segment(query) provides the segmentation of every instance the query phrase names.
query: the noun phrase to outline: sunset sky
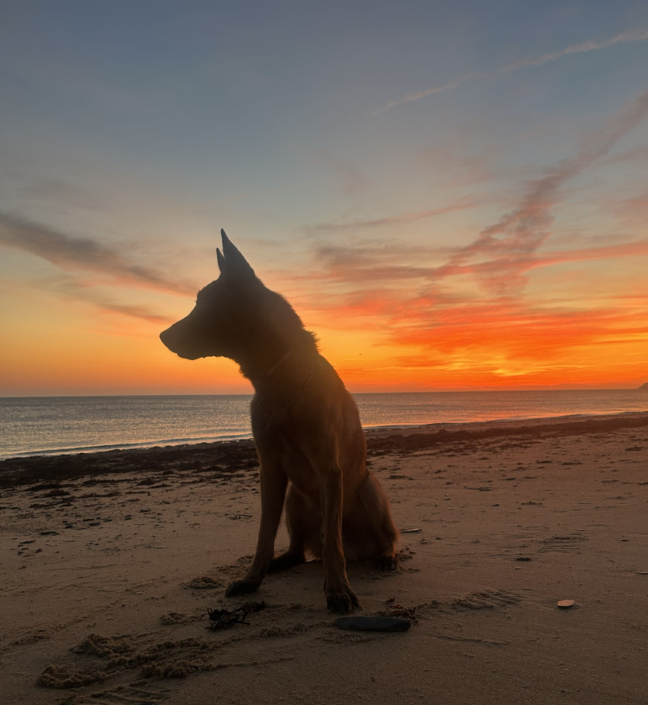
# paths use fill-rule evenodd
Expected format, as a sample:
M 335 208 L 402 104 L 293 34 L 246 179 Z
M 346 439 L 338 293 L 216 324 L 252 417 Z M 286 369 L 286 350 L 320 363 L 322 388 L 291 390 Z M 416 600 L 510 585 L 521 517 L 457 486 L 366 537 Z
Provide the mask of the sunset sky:
M 287 2 L 123 0 L 5 0 L 0 5 L 0 395 L 235 393 L 251 391 L 234 363 L 220 359 L 182 361 L 160 344 L 158 333 L 191 310 L 197 290 L 218 276 L 215 252 L 222 226 L 268 286 L 286 296 L 352 391 L 637 387 L 648 379 L 648 3 L 642 1 L 527 2 L 518 0 Z

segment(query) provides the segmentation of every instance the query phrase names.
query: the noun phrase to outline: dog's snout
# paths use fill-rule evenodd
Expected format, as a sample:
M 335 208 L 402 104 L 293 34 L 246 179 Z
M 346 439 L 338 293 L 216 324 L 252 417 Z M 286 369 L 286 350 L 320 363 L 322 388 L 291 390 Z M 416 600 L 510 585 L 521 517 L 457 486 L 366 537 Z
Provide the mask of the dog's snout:
M 201 347 L 196 344 L 195 338 L 191 333 L 191 328 L 186 325 L 186 319 L 183 319 L 159 334 L 161 342 L 169 349 L 180 357 L 186 359 L 194 360 L 204 356 L 205 354 Z
M 181 348 L 183 347 L 181 344 L 181 337 L 177 333 L 176 323 L 174 325 L 160 333 L 159 337 L 162 342 L 168 349 L 177 354 L 181 355 Z
M 159 337 L 163 344 L 167 347 L 169 347 L 168 341 L 168 337 L 169 329 L 166 329 L 159 334 Z
M 162 343 L 169 349 L 174 352 L 172 341 L 173 335 L 172 337 L 171 328 L 170 328 L 163 331 L 158 335 Z

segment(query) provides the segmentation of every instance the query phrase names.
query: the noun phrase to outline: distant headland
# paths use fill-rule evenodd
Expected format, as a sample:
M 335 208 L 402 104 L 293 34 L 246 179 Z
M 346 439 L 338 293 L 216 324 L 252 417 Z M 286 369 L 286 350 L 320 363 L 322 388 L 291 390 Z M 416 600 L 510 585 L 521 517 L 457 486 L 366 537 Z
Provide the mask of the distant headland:
M 645 383 L 638 388 L 638 390 L 647 391 L 648 391 L 648 382 L 646 383 Z

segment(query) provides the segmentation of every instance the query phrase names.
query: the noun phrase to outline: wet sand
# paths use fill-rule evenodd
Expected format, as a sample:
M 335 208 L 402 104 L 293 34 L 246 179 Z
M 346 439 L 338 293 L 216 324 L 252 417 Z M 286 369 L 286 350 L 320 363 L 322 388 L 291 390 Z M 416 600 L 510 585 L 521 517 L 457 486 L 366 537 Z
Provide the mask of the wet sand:
M 391 498 L 394 517 L 402 533 L 400 570 L 382 575 L 370 565 L 349 565 L 349 577 L 366 614 L 408 615 L 414 623 L 409 632 L 397 634 L 341 631 L 324 607 L 322 564 L 310 563 L 268 578 L 252 599 L 265 601 L 265 608 L 227 631 L 208 631 L 207 609 L 238 608 L 246 599 L 224 599 L 224 586 L 244 571 L 254 548 L 260 512 L 256 455 L 251 441 L 1 461 L 0 465 L 0 702 L 5 703 L 361 703 L 648 703 L 648 413 L 600 417 L 551 419 L 367 432 L 370 465 Z M 571 608 L 559 609 L 558 600 L 575 600 Z M 276 549 L 288 543 L 282 527 Z

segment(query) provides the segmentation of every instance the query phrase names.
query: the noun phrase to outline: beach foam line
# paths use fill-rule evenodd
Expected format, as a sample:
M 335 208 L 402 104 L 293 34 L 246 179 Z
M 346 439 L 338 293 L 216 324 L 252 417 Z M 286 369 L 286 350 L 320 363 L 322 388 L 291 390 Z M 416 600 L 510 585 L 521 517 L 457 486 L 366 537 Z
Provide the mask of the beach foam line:
M 392 446 L 413 446 L 424 447 L 444 442 L 512 435 L 535 435 L 545 433 L 576 433 L 614 430 L 648 425 L 648 411 L 642 412 L 623 412 L 612 414 L 580 414 L 526 418 L 508 418 L 479 421 L 424 424 L 406 424 L 363 427 L 369 448 L 374 449 L 389 438 Z M 134 452 L 154 449 L 158 452 L 184 445 L 188 446 L 188 452 L 200 445 L 221 446 L 232 442 L 252 440 L 249 431 L 224 435 L 150 441 L 138 443 L 80 447 L 0 454 L 0 471 L 3 462 L 40 457 L 54 458 L 58 456 L 83 454 L 89 456 L 113 451 Z
M 398 424 L 374 424 L 362 425 L 365 432 L 392 430 L 435 429 L 465 427 L 473 427 L 486 424 L 490 426 L 511 423 L 543 423 L 557 420 L 561 421 L 599 419 L 603 417 L 608 418 L 648 413 L 647 411 L 598 412 L 580 413 L 569 414 L 559 413 L 540 416 L 512 416 L 454 421 L 424 422 L 410 422 Z
M 187 444 L 214 443 L 243 439 L 252 439 L 251 431 L 232 431 L 228 430 L 213 435 L 164 439 L 158 439 L 134 442 L 123 442 L 69 446 L 50 448 L 41 448 L 26 450 L 12 449 L 0 451 L 0 461 L 12 458 L 26 458 L 38 456 L 49 456 L 105 452 L 116 450 L 145 449 L 161 446 L 168 447 Z M 419 422 L 396 424 L 363 425 L 364 431 L 371 431 L 378 430 L 383 431 L 425 428 L 431 429 L 478 423 L 498 423 L 510 420 L 525 420 L 526 417 L 508 417 L 504 419 L 488 419 L 481 421 L 437 422 L 433 423 Z
M 609 432 L 621 429 L 648 426 L 648 412 L 623 412 L 616 414 L 584 415 L 574 415 L 536 418 L 520 420 L 507 419 L 494 421 L 426 425 L 397 429 L 376 429 L 373 433 L 367 432 L 368 449 L 372 451 L 405 450 L 412 451 L 421 450 L 442 443 L 476 440 L 508 436 L 575 435 L 582 433 L 594 433 Z
M 165 439 L 126 443 L 103 444 L 32 450 L 26 451 L 8 451 L 0 453 L 0 460 L 15 458 L 25 458 L 37 456 L 46 456 L 65 455 L 81 453 L 90 453 L 105 452 L 113 450 L 120 450 L 143 449 L 161 446 L 168 447 L 187 444 L 210 443 L 223 442 L 242 439 L 252 439 L 251 432 L 232 432 L 208 436 Z

